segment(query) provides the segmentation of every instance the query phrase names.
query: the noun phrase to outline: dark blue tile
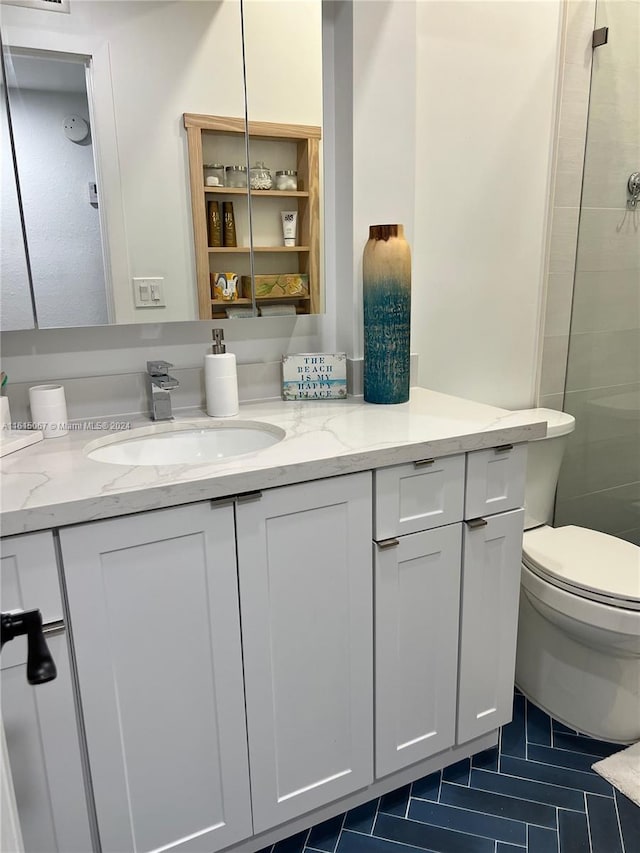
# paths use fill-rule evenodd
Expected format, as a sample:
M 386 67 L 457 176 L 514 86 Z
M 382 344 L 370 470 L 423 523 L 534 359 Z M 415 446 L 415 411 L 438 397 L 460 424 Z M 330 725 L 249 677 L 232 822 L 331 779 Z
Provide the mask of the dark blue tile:
M 533 826 L 528 826 L 528 840 L 527 853 L 558 853 L 558 835 L 556 830 Z
M 581 753 L 577 753 L 562 749 L 557 749 L 541 746 L 534 744 L 529 744 L 528 749 L 528 760 L 580 771 L 588 773 L 592 772 L 591 765 L 598 759 L 594 756 Z
M 344 829 L 353 830 L 367 834 L 371 833 L 379 801 L 377 798 L 353 809 L 347 813 L 344 824 Z
M 615 794 L 622 833 L 626 853 L 630 853 L 630 851 L 637 851 L 639 846 L 638 839 L 640 839 L 640 808 L 625 796 L 616 790 Z
M 313 827 L 310 832 L 306 842 L 308 846 L 320 851 L 326 851 L 326 853 L 332 853 L 335 849 L 345 816 L 340 815 L 321 823 Z
M 267 847 L 266 847 L 259 851 L 257 852 L 260 853 L 271 853 L 273 847 L 272 845 Z
M 437 801 L 439 794 L 441 779 L 441 773 L 437 772 L 423 778 L 413 783 L 411 794 L 412 797 L 416 797 L 421 799 Z
M 407 808 L 411 786 L 406 785 L 381 797 L 379 807 L 379 811 L 396 816 L 404 817 Z
M 474 768 L 494 771 L 498 771 L 498 760 L 499 754 L 497 746 L 476 754 L 472 758 L 472 767 Z
M 545 803 L 555 807 L 571 809 L 584 812 L 584 796 L 582 792 L 536 781 L 521 779 L 505 775 L 479 770 L 473 770 L 471 776 L 471 787 L 483 790 L 540 803 Z
M 620 744 L 614 744 L 594 739 L 584 736 L 561 733 L 554 734 L 554 748 L 561 750 L 568 750 L 575 753 L 582 753 L 590 756 L 594 756 L 603 758 L 621 750 Z
M 560 722 L 552 718 L 552 728 L 553 732 L 560 732 L 570 734 L 577 734 L 577 730 L 572 729 Z
M 496 853 L 526 853 L 526 848 L 522 846 L 518 846 L 509 844 L 502 842 L 498 842 L 496 846 Z
M 592 849 L 592 853 L 623 853 L 620 832 L 615 804 L 613 800 L 595 795 L 589 794 L 586 798 Z M 640 832 L 635 839 L 640 849 Z
M 511 776 L 533 780 L 572 789 L 605 795 L 613 797 L 613 790 L 610 784 L 601 777 L 593 772 L 583 772 L 539 763 L 531 760 L 527 761 L 502 755 L 500 762 L 501 773 Z
M 558 813 L 558 829 L 560 853 L 590 853 L 589 833 L 586 814 L 581 814 L 577 812 L 560 810 Z
M 526 824 L 486 814 L 479 813 L 441 804 L 417 800 L 412 800 L 410 806 L 408 815 L 409 819 L 432 825 L 467 833 L 492 839 L 524 845 L 526 841 Z
M 273 848 L 273 853 L 302 853 L 305 846 L 305 842 L 308 834 L 308 830 L 305 830 L 297 834 L 286 839 L 276 843 Z
M 409 820 L 404 820 L 384 814 L 379 813 L 374 828 L 374 835 L 422 849 L 442 853 L 494 853 L 496 844 L 492 840 L 424 824 Z
M 550 716 L 528 701 L 526 709 L 526 729 L 528 742 L 547 746 L 551 746 L 551 721 Z
M 502 728 L 500 746 L 501 753 L 510 755 L 522 758 L 526 757 L 525 714 L 525 698 L 521 695 L 514 695 L 513 718 L 511 722 Z
M 470 763 L 471 765 L 470 759 L 465 759 L 443 769 L 442 774 L 442 780 L 464 785 L 469 785 Z
M 420 851 L 420 853 L 425 853 L 425 849 L 408 846 L 405 844 L 399 844 L 389 841 L 350 831 L 343 831 L 340 837 L 336 853 L 410 853 Z M 428 851 L 428 853 L 434 853 L 434 851 Z
M 556 828 L 556 812 L 555 808 L 545 804 L 531 802 L 504 795 L 443 783 L 440 798 L 440 802 L 494 815 L 537 825 Z

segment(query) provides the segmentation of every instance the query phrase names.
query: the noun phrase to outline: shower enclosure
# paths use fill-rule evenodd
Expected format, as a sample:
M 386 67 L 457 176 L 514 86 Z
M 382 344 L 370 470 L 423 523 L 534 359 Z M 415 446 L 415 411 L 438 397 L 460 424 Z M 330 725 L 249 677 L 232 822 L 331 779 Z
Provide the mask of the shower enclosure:
M 608 533 L 640 544 L 640 201 L 631 176 L 640 171 L 640 0 L 597 0 L 596 29 L 608 27 L 608 42 L 594 49 L 586 145 L 563 409 L 576 416 L 576 431 L 569 444 L 558 487 L 555 525 L 575 524 Z

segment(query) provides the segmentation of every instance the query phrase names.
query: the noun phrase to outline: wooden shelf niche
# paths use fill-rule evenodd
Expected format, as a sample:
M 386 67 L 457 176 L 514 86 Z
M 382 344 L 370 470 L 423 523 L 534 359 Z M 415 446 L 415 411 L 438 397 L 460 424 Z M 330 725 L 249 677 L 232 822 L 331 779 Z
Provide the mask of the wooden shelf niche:
M 183 119 L 187 134 L 192 212 L 197 279 L 199 318 L 205 320 L 225 317 L 226 308 L 252 305 L 252 300 L 244 298 L 224 303 L 213 299 L 210 274 L 214 272 L 236 272 L 239 276 L 250 275 L 252 254 L 255 274 L 303 273 L 309 276 L 309 295 L 300 297 L 256 298 L 256 304 L 294 304 L 297 314 L 313 314 L 321 312 L 320 272 L 319 159 L 320 127 L 249 121 L 248 126 L 251 166 L 261 160 L 274 172 L 284 169 L 296 169 L 298 174 L 298 191 L 254 190 L 250 188 L 211 187 L 204 184 L 203 163 L 217 162 L 229 165 L 246 164 L 245 119 L 184 113 Z M 238 247 L 209 247 L 207 235 L 207 201 L 233 201 Z M 283 245 L 280 212 L 285 209 L 298 210 L 297 245 L 289 248 Z M 249 204 L 251 208 L 252 235 L 249 228 Z

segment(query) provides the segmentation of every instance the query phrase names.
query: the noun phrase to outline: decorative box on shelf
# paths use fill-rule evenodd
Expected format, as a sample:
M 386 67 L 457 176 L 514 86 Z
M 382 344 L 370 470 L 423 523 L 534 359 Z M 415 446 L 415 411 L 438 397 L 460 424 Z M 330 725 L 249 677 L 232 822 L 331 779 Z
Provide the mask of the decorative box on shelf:
M 265 274 L 255 275 L 255 292 L 256 298 L 267 298 L 271 299 L 280 298 L 303 298 L 309 296 L 309 274 L 295 273 L 287 274 Z M 251 298 L 251 276 L 241 276 L 242 297 Z

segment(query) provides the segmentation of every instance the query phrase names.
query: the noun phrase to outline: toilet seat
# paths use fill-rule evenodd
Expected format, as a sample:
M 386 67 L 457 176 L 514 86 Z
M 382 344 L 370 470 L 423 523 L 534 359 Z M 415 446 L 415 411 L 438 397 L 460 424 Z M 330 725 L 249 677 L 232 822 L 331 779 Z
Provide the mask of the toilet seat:
M 633 544 L 601 532 L 573 526 L 555 528 L 543 526 L 526 532 L 523 539 L 523 562 L 527 569 L 548 583 L 582 598 L 627 610 L 640 611 L 640 548 Z

